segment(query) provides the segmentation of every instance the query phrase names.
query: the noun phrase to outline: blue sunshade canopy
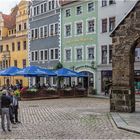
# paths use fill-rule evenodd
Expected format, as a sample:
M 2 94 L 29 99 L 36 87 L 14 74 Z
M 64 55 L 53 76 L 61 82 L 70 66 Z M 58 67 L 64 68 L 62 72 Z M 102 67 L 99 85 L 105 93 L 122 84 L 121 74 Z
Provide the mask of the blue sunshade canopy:
M 79 73 L 75 71 L 65 68 L 63 68 L 53 71 L 58 75 L 56 76 L 63 77 L 79 77 Z
M 27 76 L 32 77 L 36 76 L 34 77 L 39 76 L 56 76 L 56 75 L 53 71 L 43 68 L 36 66 L 29 66 L 25 68 L 24 68 L 15 74 L 20 76 L 24 76 L 29 77 Z
M 10 67 L 4 70 L 0 71 L 0 76 L 14 76 L 16 72 L 17 72 L 21 69 L 20 68 L 14 67 Z

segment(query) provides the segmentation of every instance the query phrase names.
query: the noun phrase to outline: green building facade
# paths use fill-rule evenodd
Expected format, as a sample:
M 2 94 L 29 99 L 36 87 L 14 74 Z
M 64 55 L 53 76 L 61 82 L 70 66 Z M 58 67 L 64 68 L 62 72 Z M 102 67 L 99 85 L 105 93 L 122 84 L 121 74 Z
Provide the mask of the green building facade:
M 97 36 L 98 32 L 97 29 L 98 20 L 97 16 L 98 6 L 97 7 L 98 1 L 94 0 L 87 1 L 85 0 L 86 1 L 74 2 L 69 2 L 62 5 L 61 12 L 61 62 L 64 67 L 72 69 L 81 72 L 83 72 L 89 75 L 88 79 L 85 78 L 85 82 L 87 85 L 85 86 L 96 88 L 96 65 L 97 59 L 96 61 L 97 55 L 96 57 L 97 43 Z

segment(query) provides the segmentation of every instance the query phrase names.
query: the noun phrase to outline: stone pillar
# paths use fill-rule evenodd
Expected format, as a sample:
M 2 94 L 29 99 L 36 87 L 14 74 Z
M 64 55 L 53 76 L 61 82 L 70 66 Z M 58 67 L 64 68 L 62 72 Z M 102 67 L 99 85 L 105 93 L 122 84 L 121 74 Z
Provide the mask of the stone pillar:
M 121 43 L 118 45 L 115 44 L 113 50 L 113 64 L 112 62 L 113 77 L 112 81 L 113 83 L 110 98 L 110 111 L 115 112 L 134 112 L 135 110 L 135 102 L 134 85 L 134 50 L 132 53 L 131 49 L 132 47 L 128 42 L 125 44 L 121 44 Z M 121 46 L 122 45 L 124 46 Z

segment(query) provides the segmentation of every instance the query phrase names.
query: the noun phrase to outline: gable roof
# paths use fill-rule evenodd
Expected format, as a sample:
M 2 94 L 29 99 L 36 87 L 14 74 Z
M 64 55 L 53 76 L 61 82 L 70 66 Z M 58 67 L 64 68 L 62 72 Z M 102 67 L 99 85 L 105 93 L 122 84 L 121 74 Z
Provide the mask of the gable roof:
M 4 21 L 4 26 L 8 28 L 8 29 L 12 29 L 15 28 L 16 24 L 16 17 L 18 9 L 17 5 L 12 11 L 10 15 L 2 14 L 2 17 Z
M 114 30 L 111 32 L 110 37 L 113 37 L 115 33 L 115 32 L 118 28 L 120 25 L 120 24 L 124 23 L 123 22 L 130 14 L 134 9 L 135 7 L 138 3 L 139 1 L 140 3 L 140 0 L 137 0 L 135 4 L 133 6 L 123 18 L 114 29 Z

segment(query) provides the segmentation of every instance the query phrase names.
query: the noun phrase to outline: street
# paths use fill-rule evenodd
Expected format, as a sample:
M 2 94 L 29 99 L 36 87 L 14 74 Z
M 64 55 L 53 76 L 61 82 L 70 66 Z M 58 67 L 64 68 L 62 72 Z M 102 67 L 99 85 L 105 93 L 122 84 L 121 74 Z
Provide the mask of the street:
M 84 98 L 72 98 L 68 99 L 51 99 L 47 100 L 29 101 L 20 101 L 19 120 L 23 123 L 17 124 L 12 126 L 12 132 L 2 132 L 2 129 L 0 129 L 0 138 L 2 139 L 6 138 L 7 139 L 59 139 L 129 139 L 133 139 L 140 138 L 139 134 L 129 132 L 117 128 L 113 121 L 109 112 L 109 99 Z

